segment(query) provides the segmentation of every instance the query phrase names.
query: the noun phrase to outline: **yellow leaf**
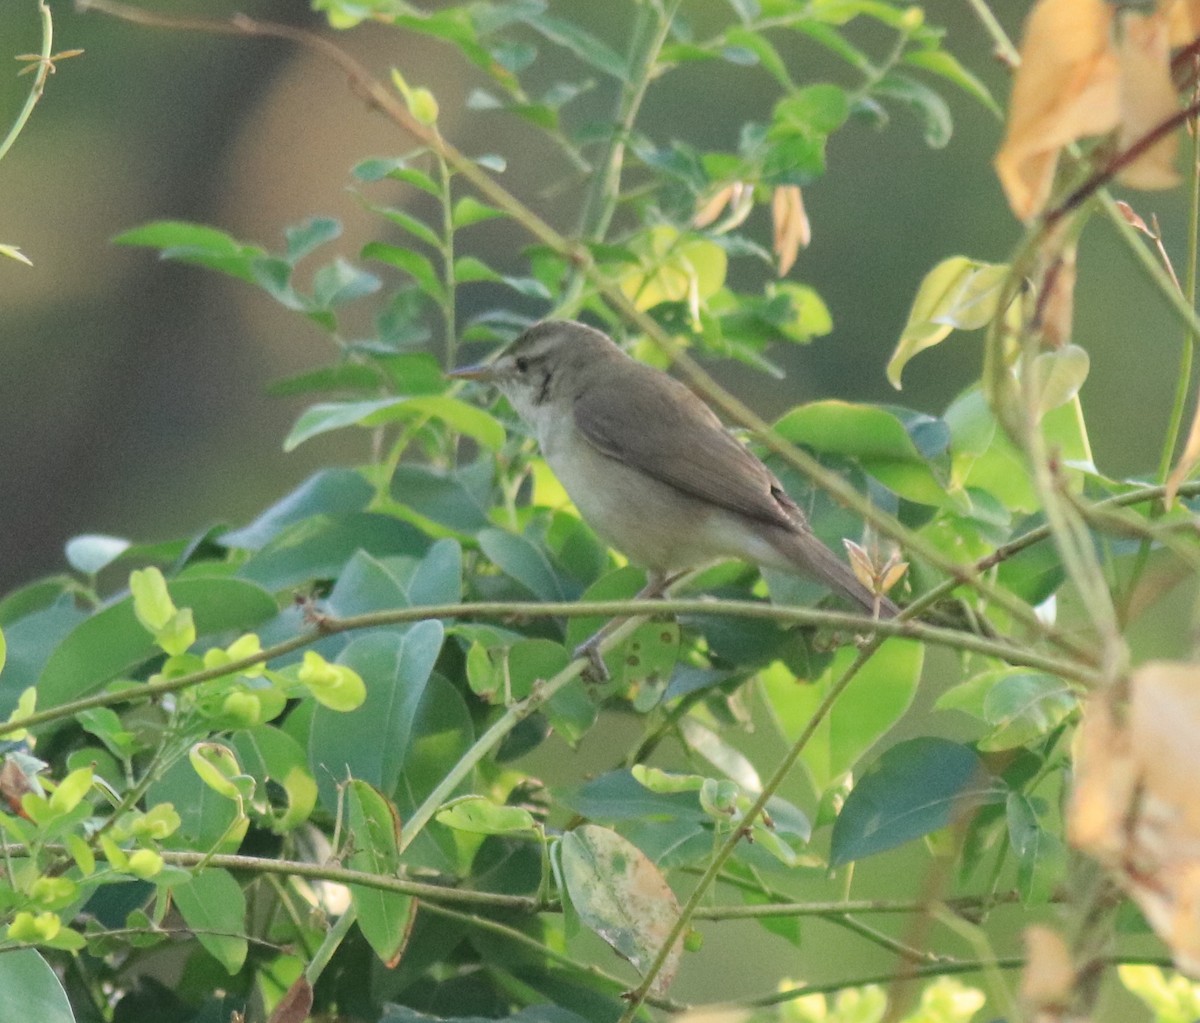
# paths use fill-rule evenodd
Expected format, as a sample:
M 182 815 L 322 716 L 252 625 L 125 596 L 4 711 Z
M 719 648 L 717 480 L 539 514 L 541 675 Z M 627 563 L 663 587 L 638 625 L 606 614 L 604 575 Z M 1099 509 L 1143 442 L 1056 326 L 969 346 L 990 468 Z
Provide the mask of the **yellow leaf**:
M 1044 207 L 1051 190 L 1060 148 L 1082 137 L 1106 132 L 1117 126 L 1120 112 L 1120 65 L 1111 39 L 1112 9 L 1104 0 L 1040 0 L 1027 20 L 1021 46 L 1021 62 L 1015 77 L 1005 138 L 994 164 L 1012 210 L 1020 220 L 1029 220 Z
M 621 289 L 639 310 L 647 310 L 662 302 L 688 300 L 694 305 L 704 302 L 719 290 L 724 282 L 727 264 L 726 252 L 719 245 L 705 238 L 683 236 L 673 227 L 661 225 L 652 229 L 647 238 L 638 244 L 639 266 L 629 269 L 620 279 Z

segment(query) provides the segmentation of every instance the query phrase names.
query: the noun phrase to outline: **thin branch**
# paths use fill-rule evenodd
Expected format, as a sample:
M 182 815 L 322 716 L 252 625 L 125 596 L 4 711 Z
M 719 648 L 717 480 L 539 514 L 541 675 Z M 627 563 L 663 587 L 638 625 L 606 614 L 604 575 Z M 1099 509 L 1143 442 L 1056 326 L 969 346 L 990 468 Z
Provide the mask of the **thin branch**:
M 810 995 L 837 992 L 848 988 L 887 984 L 892 979 L 892 971 L 866 976 L 822 983 L 801 985 L 755 998 L 692 1007 L 692 1011 L 716 1012 L 723 1008 L 765 1008 L 782 1004 Z M 1019 970 L 1025 967 L 1027 960 L 1019 955 L 986 962 L 973 960 L 934 964 L 921 964 L 913 968 L 912 975 L 917 978 L 949 976 L 978 972 L 989 966 L 1004 970 Z M 1153 965 L 1168 969 L 1175 967 L 1173 961 L 1167 956 L 1128 956 L 1115 955 L 1106 957 L 1106 965 Z
M 1083 664 L 1040 653 L 1034 649 L 912 620 L 871 618 L 861 614 L 739 600 L 720 600 L 704 598 L 665 598 L 650 600 L 620 600 L 589 602 L 470 602 L 408 607 L 344 617 L 322 616 L 314 628 L 261 651 L 220 666 L 84 697 L 0 724 L 0 736 L 71 717 L 86 709 L 151 699 L 184 690 L 214 679 L 232 676 L 339 633 L 431 619 L 476 618 L 616 617 L 661 615 L 724 616 L 771 620 L 781 623 L 902 637 L 999 658 L 1011 664 L 1037 668 L 1089 686 L 1098 680 L 1094 670 Z M 582 657 L 572 664 L 584 664 Z
M 52 68 L 51 57 L 53 46 L 53 24 L 51 11 L 45 0 L 39 0 L 38 7 L 42 28 L 42 46 L 38 58 L 41 64 L 34 76 L 34 80 L 29 93 L 21 110 L 5 137 L 0 142 L 0 160 L 4 157 L 22 131 L 43 93 L 48 68 Z
M 1078 208 L 1088 199 L 1115 178 L 1118 173 L 1143 155 L 1156 144 L 1200 113 L 1200 102 L 1194 102 L 1165 119 L 1108 160 L 1091 174 L 1083 183 L 1070 193 L 1057 206 L 1045 212 L 1043 219 L 1046 226 L 1051 227 L 1068 214 Z

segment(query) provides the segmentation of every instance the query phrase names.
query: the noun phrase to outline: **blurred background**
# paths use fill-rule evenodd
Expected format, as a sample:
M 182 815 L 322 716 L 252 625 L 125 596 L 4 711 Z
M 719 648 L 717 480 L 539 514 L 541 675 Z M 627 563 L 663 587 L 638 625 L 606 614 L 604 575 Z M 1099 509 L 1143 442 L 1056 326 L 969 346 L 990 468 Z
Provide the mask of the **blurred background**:
M 279 249 L 284 227 L 316 213 L 343 219 L 347 232 L 321 255 L 353 258 L 378 228 L 348 189 L 350 168 L 365 157 L 399 155 L 411 142 L 353 96 L 339 73 L 288 44 L 147 29 L 54 1 L 55 49 L 84 48 L 85 55 L 62 62 L 24 133 L 0 166 L 0 242 L 21 246 L 33 267 L 0 258 L 0 590 L 64 566 L 62 543 L 79 532 L 106 532 L 146 541 L 188 534 L 217 522 L 242 523 L 319 465 L 362 458 L 362 438 L 334 435 L 284 455 L 280 442 L 305 401 L 266 397 L 269 381 L 330 360 L 330 342 L 318 329 L 250 287 L 197 268 L 159 261 L 151 250 L 113 246 L 115 234 L 157 218 L 177 218 L 209 223 L 248 241 Z M 780 343 L 772 353 L 789 371 L 781 382 L 735 366 L 717 367 L 720 379 L 767 415 L 821 396 L 895 402 L 937 414 L 980 369 L 979 335 L 960 335 L 910 364 L 898 395 L 884 379 L 884 368 L 922 274 L 951 253 L 1002 261 L 1019 235 L 989 167 L 1003 126 L 971 99 L 939 85 L 955 116 L 955 135 L 944 150 L 926 148 L 918 125 L 900 110 L 885 128 L 853 122 L 831 140 L 828 175 L 804 192 L 814 236 L 790 276 L 815 286 L 833 311 L 835 333 L 805 348 Z M 1152 472 L 1175 381 L 1179 334 L 1104 224 L 1095 222 L 1081 244 L 1076 339 L 1092 353 L 1093 373 L 1083 392 L 1099 464 L 1113 475 Z M 381 77 L 393 66 L 440 98 L 442 132 L 469 153 L 504 152 L 508 187 L 565 231 L 574 225 L 583 184 L 532 130 L 508 115 L 465 110 L 464 99 L 482 77 L 440 43 L 367 26 L 336 37 Z M 759 69 L 712 63 L 681 68 L 653 83 L 640 124 L 660 144 L 679 137 L 700 148 L 733 148 L 741 122 L 766 115 L 776 95 L 774 81 Z M 0 3 L 0 122 L 11 124 L 29 88 L 12 56 L 37 50 L 41 38 L 35 0 Z M 1008 77 L 966 4 L 929 4 L 927 16 L 948 29 L 948 47 L 1004 101 Z M 164 11 L 220 16 L 237 10 L 332 34 L 301 0 L 200 0 L 158 5 Z M 556 7 L 623 50 L 631 4 L 555 0 Z M 1128 195 L 1146 219 L 1155 211 L 1178 262 L 1184 234 L 1180 193 Z M 478 228 L 479 256 L 502 268 L 519 269 L 522 238 L 509 226 Z M 848 70 L 815 47 L 785 49 L 797 79 L 849 81 Z M 615 100 L 607 80 L 565 110 L 568 119 L 603 118 Z M 1007 1 L 996 9 L 1013 35 L 1030 4 Z M 683 7 L 694 21 L 713 16 L 714 6 L 694 0 Z M 545 43 L 547 83 L 566 65 Z M 466 289 L 462 322 L 474 312 Z

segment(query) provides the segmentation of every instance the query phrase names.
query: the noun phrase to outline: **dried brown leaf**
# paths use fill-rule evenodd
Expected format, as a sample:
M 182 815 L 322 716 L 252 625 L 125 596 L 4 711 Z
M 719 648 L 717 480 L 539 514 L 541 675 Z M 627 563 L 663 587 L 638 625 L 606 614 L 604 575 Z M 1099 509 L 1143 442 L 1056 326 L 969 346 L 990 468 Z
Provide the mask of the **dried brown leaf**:
M 1022 221 L 1034 217 L 1048 201 L 1060 149 L 1076 139 L 1109 131 L 1117 125 L 1120 112 L 1120 65 L 1111 39 L 1112 9 L 1104 0 L 1040 0 L 1027 20 L 1021 46 L 1021 61 L 1014 82 L 1006 135 L 994 163 L 1012 210 Z
M 1130 204 L 1122 200 L 1117 200 L 1116 205 L 1123 219 L 1137 230 L 1152 238 L 1156 237 L 1144 220 L 1132 207 Z
M 1025 928 L 1022 935 L 1026 953 L 1026 963 L 1021 980 L 1021 995 L 1026 1004 L 1036 1010 L 1052 1011 L 1068 1006 L 1075 983 L 1075 972 L 1066 942 L 1058 932 L 1044 925 L 1036 924 Z
M 1163 499 L 1168 508 L 1173 504 L 1178 488 L 1192 473 L 1200 462 L 1200 403 L 1195 411 L 1183 452 L 1166 480 L 1166 492 Z
M 807 247 L 811 240 L 811 227 L 806 214 L 799 185 L 778 186 L 773 193 L 772 206 L 774 232 L 773 249 L 779 260 L 778 273 L 780 277 L 785 276 L 795 263 L 800 248 Z
M 1072 843 L 1108 866 L 1141 909 L 1153 929 L 1169 947 L 1178 968 L 1195 976 L 1200 973 L 1200 802 L 1195 797 L 1196 780 L 1200 772 L 1200 665 L 1159 661 L 1140 666 L 1129 683 L 1130 700 L 1123 720 L 1119 720 L 1108 693 L 1093 697 L 1086 708 L 1078 742 L 1075 785 L 1068 817 L 1068 835 Z
M 909 567 L 909 563 L 892 558 L 884 568 L 880 588 L 882 592 L 887 593 L 903 578 Z
M 1200 37 L 1200 0 L 1160 0 L 1158 8 L 1168 21 L 1169 43 L 1171 47 L 1182 47 L 1188 45 Z
M 1060 252 L 1056 263 L 1045 276 L 1044 291 L 1040 305 L 1040 324 L 1045 345 L 1053 349 L 1062 349 L 1070 343 L 1072 335 L 1074 293 L 1077 273 L 1075 248 L 1071 245 Z
M 1121 67 L 1121 120 L 1117 143 L 1120 149 L 1125 150 L 1177 112 L 1179 108 L 1176 90 L 1171 78 L 1168 23 L 1164 15 L 1127 12 L 1123 15 L 1119 54 Z M 1173 132 L 1158 141 L 1118 173 L 1118 181 L 1128 186 L 1141 189 L 1160 189 L 1174 187 L 1180 180 L 1175 164 L 1178 148 L 1178 132 Z
M 709 198 L 699 205 L 692 219 L 693 227 L 702 228 L 714 223 L 734 195 L 735 184 L 727 184 Z
M 855 576 L 861 584 L 874 593 L 875 587 L 875 570 L 870 554 L 859 544 L 849 539 L 843 538 L 843 544 L 847 552 L 852 570 Z

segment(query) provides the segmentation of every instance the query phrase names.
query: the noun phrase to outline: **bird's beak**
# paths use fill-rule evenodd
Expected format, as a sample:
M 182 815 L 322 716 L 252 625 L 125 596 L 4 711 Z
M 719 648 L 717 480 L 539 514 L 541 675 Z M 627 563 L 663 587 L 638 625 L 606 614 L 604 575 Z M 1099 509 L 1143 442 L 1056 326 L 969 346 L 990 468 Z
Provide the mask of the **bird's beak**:
M 489 381 L 494 379 L 496 375 L 495 366 L 484 364 L 476 364 L 447 371 L 445 376 L 452 379 Z

